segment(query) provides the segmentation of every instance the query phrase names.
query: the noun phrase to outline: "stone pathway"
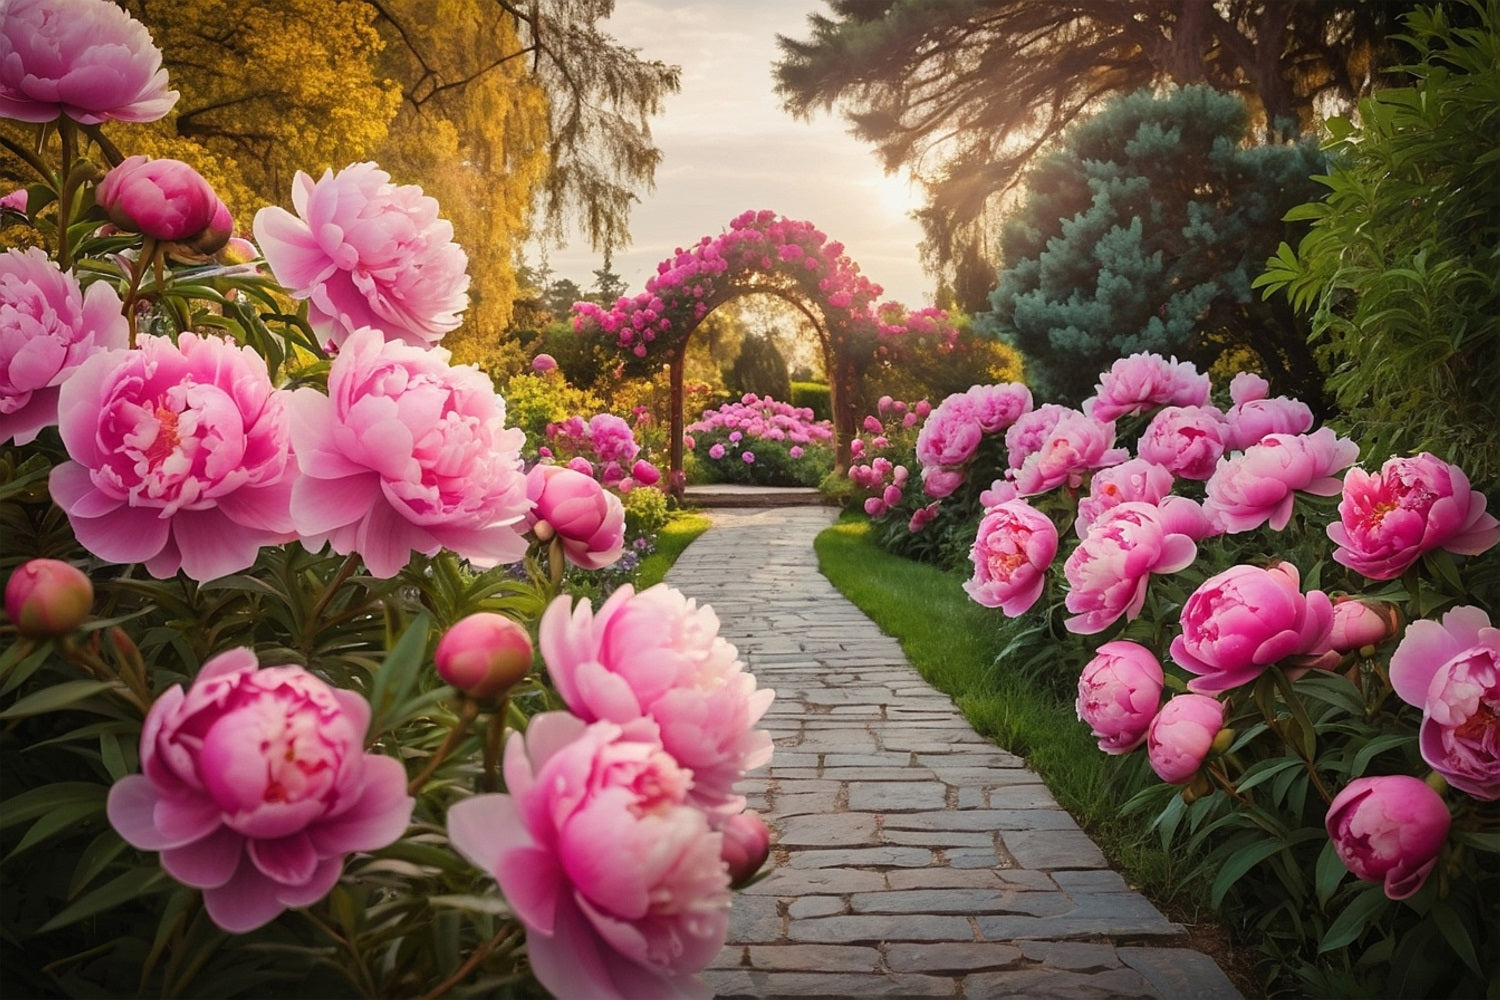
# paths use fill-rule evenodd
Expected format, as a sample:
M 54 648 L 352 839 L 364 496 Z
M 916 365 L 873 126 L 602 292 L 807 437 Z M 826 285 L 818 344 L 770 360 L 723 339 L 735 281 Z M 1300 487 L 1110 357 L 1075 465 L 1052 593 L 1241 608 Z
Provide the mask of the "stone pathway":
M 1183 930 L 1130 889 L 1024 762 L 975 733 L 949 699 L 922 681 L 899 647 L 817 573 L 811 541 L 835 516 L 828 508 L 801 507 L 764 510 L 714 510 L 714 526 L 688 548 L 668 576 L 668 583 L 716 609 L 725 636 L 776 699 L 763 723 L 777 741 L 774 761 L 745 782 L 751 808 L 761 812 L 773 831 L 773 868 L 766 878 L 735 896 L 728 946 L 705 975 L 720 997 L 877 997 L 1236 998 L 1240 995 L 1210 957 L 1184 946 Z

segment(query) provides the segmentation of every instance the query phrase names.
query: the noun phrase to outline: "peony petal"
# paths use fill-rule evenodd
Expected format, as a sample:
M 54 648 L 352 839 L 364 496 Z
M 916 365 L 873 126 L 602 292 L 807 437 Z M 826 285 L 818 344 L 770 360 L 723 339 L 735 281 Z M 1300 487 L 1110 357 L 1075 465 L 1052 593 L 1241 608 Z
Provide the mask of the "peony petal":
M 327 895 L 337 883 L 342 873 L 344 858 L 340 856 L 320 861 L 308 879 L 299 885 L 281 885 L 276 890 L 276 898 L 287 907 L 298 907 L 310 905 L 317 902 Z
M 195 796 L 188 798 L 162 796 L 157 801 L 153 816 L 157 828 L 163 836 L 175 840 L 175 844 L 163 846 L 176 846 L 199 839 L 213 832 L 222 822 L 222 815 L 216 803 L 208 796 Z
M 171 523 L 172 536 L 181 557 L 181 569 L 189 578 L 198 581 L 209 581 L 246 569 L 254 563 L 262 544 L 270 544 L 274 541 L 268 534 L 235 524 L 217 510 L 182 510 L 174 516 Z
M 521 822 L 512 796 L 507 794 L 476 795 L 460 801 L 449 808 L 447 815 L 448 833 L 451 845 L 474 865 L 494 877 L 502 853 L 534 846 L 534 842 Z
M 1425 708 L 1429 686 L 1438 669 L 1466 647 L 1441 624 L 1428 620 L 1419 620 L 1409 624 L 1401 640 L 1390 659 L 1389 676 L 1393 689 L 1403 701 L 1418 708 Z M 1449 618 L 1462 609 L 1453 609 L 1445 619 Z
M 311 878 L 319 863 L 318 855 L 314 850 L 310 839 L 305 833 L 301 832 L 284 837 L 271 839 L 252 839 L 245 842 L 249 858 L 263 874 L 284 885 L 301 885 Z
M 163 850 L 160 857 L 163 868 L 181 883 L 201 888 L 212 888 L 227 884 L 238 870 L 254 867 L 241 862 L 246 838 L 225 827 L 221 827 L 212 834 L 189 844 Z
M 358 799 L 353 806 L 330 821 L 318 824 L 310 829 L 311 842 L 320 856 L 341 855 L 356 851 L 374 851 L 389 845 L 402 835 L 409 824 L 415 800 L 406 793 L 407 779 L 405 768 L 392 757 L 366 753 L 364 761 L 364 784 Z
M 252 864 L 240 865 L 233 878 L 219 886 L 205 889 L 203 895 L 206 912 L 218 927 L 231 933 L 245 933 L 256 929 L 271 921 L 286 909 L 286 905 L 278 898 L 279 885 L 265 876 Z

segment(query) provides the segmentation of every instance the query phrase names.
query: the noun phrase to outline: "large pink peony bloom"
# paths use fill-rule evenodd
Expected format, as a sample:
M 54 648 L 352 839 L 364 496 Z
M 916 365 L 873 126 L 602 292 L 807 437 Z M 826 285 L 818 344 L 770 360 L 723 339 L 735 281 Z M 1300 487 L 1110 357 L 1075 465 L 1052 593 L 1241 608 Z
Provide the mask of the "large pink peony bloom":
M 1425 452 L 1409 458 L 1391 458 L 1373 475 L 1352 467 L 1344 478 L 1339 523 L 1329 524 L 1327 534 L 1337 544 L 1333 559 L 1374 580 L 1395 579 L 1424 553 L 1439 548 L 1466 555 L 1479 554 L 1500 542 L 1500 521 L 1485 512 L 1487 501 L 1484 495 L 1472 489 L 1463 471 Z
M 1361 880 L 1384 882 L 1385 895 L 1394 900 L 1406 899 L 1418 891 L 1433 871 L 1451 825 L 1451 816 L 1441 796 L 1420 779 L 1407 775 L 1359 777 L 1338 793 L 1330 804 L 1325 821 L 1326 830 L 1342 863 Z
M 1216 699 L 1202 694 L 1182 694 L 1169 699 L 1149 725 L 1146 740 L 1148 759 L 1153 770 L 1164 782 L 1181 785 L 1188 784 L 1202 767 L 1224 722 L 1225 706 Z
M 1500 799 L 1500 629 L 1492 626 L 1487 615 L 1478 607 L 1460 606 L 1446 613 L 1440 622 L 1417 621 L 1410 624 L 1390 660 L 1390 680 L 1398 696 L 1423 712 L 1419 743 L 1424 760 L 1456 788 L 1485 801 Z
M 431 345 L 460 325 L 469 286 L 466 254 L 453 240 L 452 224 L 438 217 L 438 203 L 415 185 L 397 185 L 373 163 L 356 163 L 337 173 L 328 169 L 317 183 L 299 170 L 294 181 L 292 196 L 296 217 L 279 207 L 262 208 L 253 221 L 254 234 L 275 277 L 295 298 L 308 300 L 311 323 L 339 346 L 355 330 L 368 326 L 381 330 L 387 338 L 420 347 Z
M 162 58 L 147 29 L 110 0 L 9 0 L 0 7 L 0 116 L 26 122 L 49 122 L 63 115 L 86 125 L 110 120 L 147 123 L 164 117 L 178 99 L 178 92 L 169 90 Z
M 941 404 L 930 412 L 919 431 L 916 443 L 916 456 L 923 467 L 959 467 L 968 463 L 974 456 L 983 435 L 975 410 L 975 401 L 965 393 L 956 393 L 943 400 Z
M 1150 724 L 1157 714 L 1164 685 L 1164 673 L 1158 659 L 1145 647 L 1127 640 L 1116 640 L 1102 644 L 1080 675 L 1076 705 L 1078 718 L 1090 726 L 1101 750 L 1112 755 L 1124 754 L 1135 749 L 1145 741 Z
M 249 568 L 262 545 L 278 544 L 294 537 L 289 507 L 296 467 L 290 456 L 286 393 L 273 388 L 264 360 L 252 350 L 219 338 L 183 332 L 175 345 L 166 337 L 141 336 L 138 349 L 95 353 L 63 385 L 58 404 L 60 433 L 71 460 L 53 469 L 50 480 L 52 497 L 67 514 L 79 543 L 100 558 L 117 563 L 141 562 L 152 575 L 165 579 L 180 571 L 200 582 Z
M 1014 617 L 1028 610 L 1041 594 L 1049 567 L 1058 549 L 1058 533 L 1051 519 L 1023 500 L 1016 499 L 988 509 L 979 524 L 970 556 L 974 566 L 973 576 L 962 585 L 972 600 L 985 607 L 998 608 L 1007 616 Z
M 1178 477 L 1198 481 L 1207 480 L 1212 474 L 1216 464 L 1225 451 L 1229 428 L 1221 412 L 1210 406 L 1172 406 L 1163 408 L 1154 415 L 1138 442 L 1137 450 L 1139 458 L 1161 465 Z
M 1270 385 L 1261 377 L 1247 372 L 1241 372 L 1232 379 L 1230 390 L 1233 406 L 1225 415 L 1229 428 L 1227 447 L 1230 451 L 1244 450 L 1258 443 L 1271 434 L 1295 435 L 1304 433 L 1312 427 L 1314 419 L 1311 409 L 1300 401 L 1285 397 L 1268 398 Z
M 1122 416 L 1140 413 L 1159 405 L 1201 406 L 1207 403 L 1210 390 L 1209 375 L 1198 373 L 1192 363 L 1166 359 L 1154 353 L 1139 353 L 1115 361 L 1108 372 L 1102 374 L 1096 388 L 1096 395 L 1082 405 L 1082 410 L 1100 421 L 1109 422 Z
M 972 417 L 984 434 L 997 434 L 1007 429 L 1023 414 L 1032 410 L 1033 402 L 1031 391 L 1022 382 L 1003 383 L 972 386 L 965 394 L 972 406 Z
M 768 733 L 755 727 L 775 696 L 771 689 L 757 689 L 755 677 L 745 670 L 734 646 L 718 635 L 719 622 L 711 607 L 701 605 L 662 583 L 637 594 L 629 584 L 616 591 L 595 611 L 586 599 L 573 608 L 567 595 L 555 599 L 542 617 L 538 641 L 550 677 L 568 707 L 582 719 L 626 723 L 643 717 L 655 720 L 665 749 L 694 775 L 690 799 L 719 818 L 743 810 L 746 800 L 733 789 L 744 773 L 769 761 L 773 747 Z
M 406 829 L 415 802 L 407 794 L 405 769 L 393 758 L 363 751 L 371 709 L 358 694 L 333 688 L 297 665 L 259 668 L 253 651 L 239 647 L 210 659 L 185 694 L 180 685 L 164 691 L 148 712 L 140 746 L 142 774 L 125 776 L 109 790 L 108 819 L 124 839 L 139 849 L 160 851 L 162 866 L 178 881 L 202 889 L 207 913 L 220 928 L 233 933 L 250 932 L 289 908 L 311 905 L 333 889 L 349 852 L 377 850 L 395 841 Z
M 130 156 L 110 170 L 98 184 L 95 194 L 97 202 L 119 228 L 165 242 L 185 244 L 197 254 L 212 254 L 226 245 L 233 229 L 233 221 L 227 208 L 202 176 L 190 165 L 177 159 Z
M 1019 416 L 1006 431 L 1007 465 L 1012 470 L 1019 469 L 1028 457 L 1042 448 L 1056 426 L 1065 416 L 1079 412 L 1059 404 L 1046 403 Z
M 1170 654 L 1186 671 L 1198 675 L 1187 684 L 1190 691 L 1207 694 L 1222 692 L 1254 680 L 1270 665 L 1292 656 L 1328 649 L 1333 619 L 1332 601 L 1321 591 L 1300 592 L 1300 575 L 1294 565 L 1283 561 L 1267 568 L 1238 564 L 1204 582 L 1186 601 L 1181 612 L 1182 632 L 1171 643 Z
M 606 722 L 587 724 L 563 712 L 533 716 L 524 734 L 511 735 L 504 752 L 507 794 L 481 795 L 458 802 L 448 810 L 448 834 L 455 849 L 494 878 L 527 930 L 527 953 L 535 975 L 553 996 L 622 1000 L 649 997 L 711 997 L 711 992 L 695 975 L 717 956 L 727 936 L 730 895 L 721 834 L 711 830 L 704 814 L 690 805 L 686 792 L 693 777 L 663 750 L 649 721 L 639 720 L 624 727 Z
M 328 540 L 339 554 L 358 552 L 373 575 L 387 579 L 403 569 L 413 551 L 430 555 L 445 547 L 483 568 L 518 560 L 525 555 L 524 518 L 530 508 L 519 451 L 525 441 L 522 430 L 504 427 L 505 408 L 487 375 L 472 366 L 449 366 L 446 350 L 425 350 L 383 339 L 379 331 L 367 328 L 352 333 L 330 368 L 327 395 L 310 388 L 295 390 L 290 401 L 292 439 L 302 472 L 292 493 L 291 508 L 296 530 L 314 546 Z
M 1268 523 L 1274 530 L 1281 531 L 1290 521 L 1296 492 L 1325 496 L 1337 494 L 1343 486 L 1337 475 L 1358 459 L 1358 445 L 1349 439 L 1339 438 L 1331 428 L 1322 428 L 1311 434 L 1295 435 L 1272 433 L 1238 455 L 1222 458 L 1206 484 L 1205 512 L 1222 532 L 1234 533 L 1247 532 Z
M 0 442 L 30 443 L 43 428 L 56 424 L 59 388 L 85 359 L 101 350 L 128 346 L 128 330 L 120 298 L 107 281 L 95 281 L 85 293 L 71 273 L 60 270 L 39 248 L 0 252 Z
M 1085 536 L 1089 527 L 1109 510 L 1125 502 L 1136 501 L 1155 505 L 1171 493 L 1175 480 L 1171 472 L 1161 465 L 1138 458 L 1099 470 L 1091 477 L 1089 494 L 1079 500 L 1075 529 L 1081 538 Z
M 1112 508 L 1090 527 L 1087 535 L 1067 559 L 1063 569 L 1070 586 L 1065 605 L 1074 615 L 1063 623 L 1070 632 L 1089 635 L 1103 630 L 1123 615 L 1132 621 L 1143 607 L 1150 575 L 1177 572 L 1191 563 L 1197 554 L 1196 538 L 1202 537 L 1202 516 L 1192 504 L 1159 507 L 1133 501 Z
M 1087 470 L 1119 464 L 1129 456 L 1126 449 L 1113 447 L 1115 431 L 1113 423 L 1105 423 L 1076 411 L 1069 410 L 1062 413 L 1054 426 L 1043 436 L 1039 447 L 1026 456 L 1015 472 L 1014 481 L 1020 494 L 1027 497 L 1061 486 L 1079 487 Z
M 537 465 L 526 474 L 527 495 L 534 505 L 528 523 L 545 521 L 561 539 L 565 558 L 586 570 L 597 570 L 616 562 L 624 550 L 624 508 L 619 498 L 604 489 L 595 479 L 563 466 Z

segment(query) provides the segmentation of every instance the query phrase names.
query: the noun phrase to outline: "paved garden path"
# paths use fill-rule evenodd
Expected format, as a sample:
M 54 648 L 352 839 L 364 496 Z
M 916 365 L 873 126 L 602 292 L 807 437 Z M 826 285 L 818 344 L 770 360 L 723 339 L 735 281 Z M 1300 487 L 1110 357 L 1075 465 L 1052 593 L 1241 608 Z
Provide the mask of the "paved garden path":
M 812 540 L 834 517 L 826 507 L 788 507 L 762 510 L 714 510 L 712 528 L 689 547 L 667 577 L 670 584 L 716 609 L 725 636 L 776 699 L 764 721 L 778 747 L 771 765 L 748 778 L 745 790 L 774 831 L 770 876 L 735 896 L 728 945 L 706 976 L 721 997 L 1115 997 L 1214 998 L 1240 995 L 1210 957 L 1186 947 L 1182 930 L 1129 888 L 1024 762 L 975 733 L 946 695 L 927 685 L 906 660 L 896 640 L 882 633 L 817 572 Z

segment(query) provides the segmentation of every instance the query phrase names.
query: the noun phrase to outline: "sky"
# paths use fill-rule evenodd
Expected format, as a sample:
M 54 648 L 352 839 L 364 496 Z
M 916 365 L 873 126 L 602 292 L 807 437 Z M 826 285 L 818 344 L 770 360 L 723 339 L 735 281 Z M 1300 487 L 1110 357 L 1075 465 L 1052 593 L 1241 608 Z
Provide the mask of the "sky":
M 727 231 L 729 221 L 747 209 L 769 209 L 789 218 L 810 221 L 833 240 L 841 241 L 864 275 L 884 287 L 884 296 L 914 308 L 931 304 L 933 281 L 922 273 L 919 261 L 920 226 L 907 215 L 921 199 L 904 178 L 884 174 L 872 147 L 847 134 L 847 123 L 835 113 L 820 112 L 810 121 L 799 121 L 781 109 L 772 78 L 776 34 L 807 38 L 807 14 L 826 9 L 820 0 L 618 0 L 613 16 L 602 27 L 620 42 L 643 56 L 681 67 L 681 91 L 666 98 L 664 112 L 651 120 L 653 136 L 663 154 L 653 190 L 641 193 L 630 217 L 631 246 L 614 252 L 612 263 L 632 294 L 640 291 L 660 261 L 701 238 Z M 575 235 L 565 249 L 547 249 L 547 261 L 556 277 L 568 277 L 587 290 L 602 259 Z M 537 264 L 537 251 L 528 248 L 530 263 Z

